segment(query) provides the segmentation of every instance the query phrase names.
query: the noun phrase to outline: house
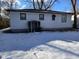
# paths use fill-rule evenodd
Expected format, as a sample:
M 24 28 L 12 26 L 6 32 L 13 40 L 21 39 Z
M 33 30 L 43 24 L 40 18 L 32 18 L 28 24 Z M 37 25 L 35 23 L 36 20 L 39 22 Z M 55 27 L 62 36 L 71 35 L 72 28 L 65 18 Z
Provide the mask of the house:
M 73 20 L 71 19 L 72 15 L 72 13 L 66 12 L 55 11 L 47 10 L 48 11 L 44 10 L 40 10 L 28 9 L 8 9 L 10 10 L 6 10 L 10 12 L 10 20 L 11 18 L 10 23 L 11 28 L 14 32 L 15 30 L 18 31 L 26 31 L 27 30 L 32 31 L 41 30 L 39 29 L 46 30 L 56 29 L 67 28 L 72 28 L 73 24 Z

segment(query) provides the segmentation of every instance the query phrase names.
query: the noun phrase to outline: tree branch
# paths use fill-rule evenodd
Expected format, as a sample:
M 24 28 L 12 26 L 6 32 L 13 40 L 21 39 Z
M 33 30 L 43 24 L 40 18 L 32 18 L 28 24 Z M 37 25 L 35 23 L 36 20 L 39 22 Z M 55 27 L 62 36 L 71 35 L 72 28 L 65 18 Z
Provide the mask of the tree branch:
M 41 9 L 39 1 L 37 0 L 37 4 L 39 9 Z
M 55 1 L 51 0 L 49 4 L 49 5 L 45 10 L 49 9 L 50 7 L 54 5 L 54 3 L 58 0 L 53 0 Z
M 44 4 L 44 0 L 41 0 L 41 10 Z
M 36 9 L 35 5 L 35 1 L 33 0 L 33 8 Z

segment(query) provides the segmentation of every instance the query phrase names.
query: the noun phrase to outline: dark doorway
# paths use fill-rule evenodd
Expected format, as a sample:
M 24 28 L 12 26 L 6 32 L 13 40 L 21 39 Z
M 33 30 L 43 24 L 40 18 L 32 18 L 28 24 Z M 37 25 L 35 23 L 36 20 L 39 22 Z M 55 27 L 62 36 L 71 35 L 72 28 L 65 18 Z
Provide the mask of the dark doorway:
M 30 32 L 34 32 L 39 31 L 41 30 L 40 23 L 39 21 L 28 21 L 28 27 Z

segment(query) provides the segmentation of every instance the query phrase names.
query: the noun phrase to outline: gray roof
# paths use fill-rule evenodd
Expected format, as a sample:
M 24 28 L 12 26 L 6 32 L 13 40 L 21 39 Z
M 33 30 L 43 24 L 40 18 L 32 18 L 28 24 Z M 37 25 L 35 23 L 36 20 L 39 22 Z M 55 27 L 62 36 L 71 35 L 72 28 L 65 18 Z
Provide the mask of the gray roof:
M 12 12 L 10 11 L 17 12 L 30 12 L 34 13 L 32 12 L 37 13 L 51 13 L 54 14 L 52 13 L 59 14 L 74 14 L 70 12 L 64 12 L 58 11 L 46 10 L 33 9 L 7 9 L 7 11 L 8 11 Z

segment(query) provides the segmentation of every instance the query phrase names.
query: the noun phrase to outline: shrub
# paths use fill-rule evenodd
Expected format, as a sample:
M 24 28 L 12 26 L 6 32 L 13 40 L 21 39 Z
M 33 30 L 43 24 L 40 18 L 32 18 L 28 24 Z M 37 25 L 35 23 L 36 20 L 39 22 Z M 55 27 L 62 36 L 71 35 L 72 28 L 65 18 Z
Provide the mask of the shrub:
M 0 20 L 0 29 L 6 28 L 9 27 L 9 20 L 7 19 L 2 19 L 4 20 Z

